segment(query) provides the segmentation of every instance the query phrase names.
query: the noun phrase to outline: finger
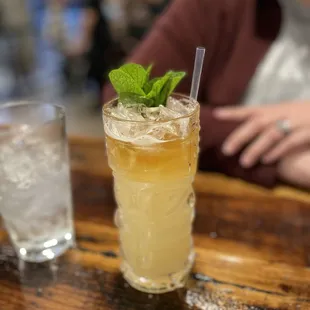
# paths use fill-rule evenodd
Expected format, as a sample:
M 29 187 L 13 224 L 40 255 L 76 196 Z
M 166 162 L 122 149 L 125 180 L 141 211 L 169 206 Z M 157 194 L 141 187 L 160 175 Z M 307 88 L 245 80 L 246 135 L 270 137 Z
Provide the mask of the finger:
M 245 144 L 249 143 L 250 141 L 266 127 L 267 123 L 268 122 L 264 119 L 260 118 L 253 118 L 255 119 L 251 119 L 244 124 L 240 126 L 234 131 L 230 134 L 224 143 L 223 146 L 222 150 L 225 155 L 233 155 L 235 154 L 243 148 Z
M 256 110 L 254 108 L 244 107 L 232 107 L 228 108 L 218 108 L 214 110 L 214 116 L 219 119 L 226 120 L 234 120 L 238 121 L 243 120 L 250 117 L 254 114 Z
M 256 164 L 261 157 L 275 144 L 279 142 L 284 136 L 282 132 L 278 130 L 275 126 L 271 126 L 273 127 L 270 127 L 266 130 L 259 136 L 257 140 L 256 140 L 247 147 L 241 156 L 240 160 L 240 164 L 245 168 L 249 168 Z
M 263 162 L 267 164 L 270 164 L 278 160 L 296 148 L 310 144 L 310 129 L 306 128 L 308 129 L 301 129 L 291 133 L 291 134 L 286 137 L 263 157 Z

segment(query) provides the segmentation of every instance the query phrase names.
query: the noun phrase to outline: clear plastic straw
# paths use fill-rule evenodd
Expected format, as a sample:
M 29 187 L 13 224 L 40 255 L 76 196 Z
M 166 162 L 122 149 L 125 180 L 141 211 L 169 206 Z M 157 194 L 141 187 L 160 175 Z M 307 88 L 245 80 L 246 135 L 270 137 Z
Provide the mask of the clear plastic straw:
M 193 99 L 197 100 L 200 84 L 201 75 L 203 67 L 205 52 L 205 48 L 201 47 L 197 47 L 196 52 L 194 68 L 192 81 L 191 88 L 190 97 Z

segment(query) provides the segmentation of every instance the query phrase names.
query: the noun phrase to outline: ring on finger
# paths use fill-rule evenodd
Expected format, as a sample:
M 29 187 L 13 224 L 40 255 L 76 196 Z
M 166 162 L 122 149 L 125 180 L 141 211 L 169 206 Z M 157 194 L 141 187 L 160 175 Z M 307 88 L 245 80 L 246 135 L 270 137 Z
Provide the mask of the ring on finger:
M 290 134 L 292 131 L 292 126 L 290 120 L 286 119 L 281 119 L 283 120 L 279 120 L 276 122 L 276 126 L 279 131 L 284 135 L 286 136 Z

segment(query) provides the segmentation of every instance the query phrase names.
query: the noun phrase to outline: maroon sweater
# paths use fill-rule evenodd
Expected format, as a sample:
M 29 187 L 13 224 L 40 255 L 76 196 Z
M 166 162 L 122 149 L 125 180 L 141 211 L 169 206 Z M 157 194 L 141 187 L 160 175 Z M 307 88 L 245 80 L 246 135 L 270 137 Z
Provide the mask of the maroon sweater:
M 177 91 L 189 94 L 196 46 L 202 46 L 206 47 L 206 56 L 201 83 L 199 101 L 202 105 L 201 112 L 201 140 L 200 169 L 204 170 L 220 172 L 269 187 L 276 184 L 276 165 L 267 166 L 260 164 L 250 169 L 244 169 L 238 164 L 239 156 L 225 157 L 221 151 L 222 143 L 228 135 L 238 124 L 233 122 L 221 121 L 214 118 L 212 114 L 212 108 L 220 106 L 236 105 L 240 103 L 248 84 L 258 65 L 266 53 L 269 47 L 278 34 L 281 22 L 281 11 L 278 4 L 275 0 L 174 0 L 166 12 L 157 22 L 148 36 L 126 61 L 138 63 L 143 65 L 154 64 L 153 74 L 156 76 L 163 75 L 168 69 L 188 71 L 188 77 L 182 82 Z M 114 95 L 111 85 L 106 85 L 104 92 L 104 101 L 109 99 Z

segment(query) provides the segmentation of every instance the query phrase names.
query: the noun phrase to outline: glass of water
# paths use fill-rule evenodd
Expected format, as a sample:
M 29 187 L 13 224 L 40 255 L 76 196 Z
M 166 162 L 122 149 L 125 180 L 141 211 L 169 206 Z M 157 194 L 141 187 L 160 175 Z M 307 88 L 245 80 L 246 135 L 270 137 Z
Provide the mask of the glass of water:
M 74 236 L 72 203 L 68 149 L 65 127 L 65 113 L 63 108 L 55 105 L 26 102 L 18 102 L 0 105 L 0 211 L 13 244 L 19 257 L 23 260 L 33 262 L 42 262 L 55 258 L 63 253 L 74 244 Z

